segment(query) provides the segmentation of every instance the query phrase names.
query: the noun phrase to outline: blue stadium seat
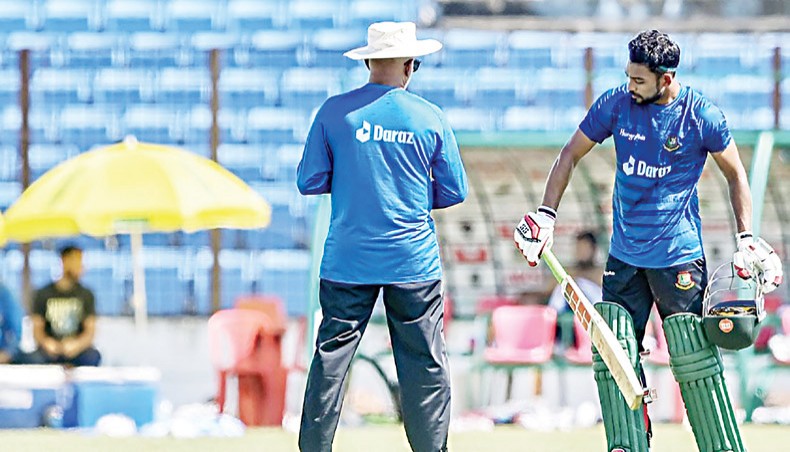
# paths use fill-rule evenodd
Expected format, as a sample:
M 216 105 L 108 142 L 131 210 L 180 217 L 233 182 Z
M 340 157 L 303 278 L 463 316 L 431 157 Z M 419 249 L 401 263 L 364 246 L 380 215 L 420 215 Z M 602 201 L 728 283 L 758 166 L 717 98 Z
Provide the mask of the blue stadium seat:
M 150 267 L 145 269 L 145 280 L 148 314 L 152 316 L 164 316 L 181 315 L 184 311 L 185 306 L 187 302 L 187 283 L 180 278 L 180 270 L 176 267 Z
M 534 72 L 527 70 L 521 70 L 489 67 L 478 69 L 471 78 L 473 79 L 470 102 L 472 106 L 484 109 L 503 109 L 513 105 L 524 104 L 531 98 L 533 91 L 529 82 L 534 77 Z
M 224 108 L 250 108 L 258 106 L 269 106 L 276 105 L 279 101 L 279 72 L 271 70 L 259 69 L 228 68 L 222 71 L 219 81 L 219 90 Z
M 208 106 L 202 105 L 198 105 L 190 110 L 186 119 L 188 123 L 185 131 L 184 142 L 188 144 L 200 144 L 209 143 L 210 137 L 211 119 L 211 111 Z M 220 141 L 224 143 L 235 143 L 242 142 L 246 140 L 244 123 L 245 113 L 234 110 L 226 109 L 221 109 L 219 113 L 218 119 L 220 131 Z
M 31 144 L 28 152 L 31 175 L 31 179 L 36 179 L 49 170 L 60 163 L 79 154 L 79 148 L 74 145 L 35 144 Z
M 313 109 L 319 106 L 329 97 L 338 94 L 341 90 L 340 73 L 337 69 L 325 68 L 292 68 L 283 72 L 280 84 L 280 99 L 282 106 L 306 109 Z
M 288 26 L 293 29 L 312 30 L 326 28 L 331 28 L 340 25 L 342 14 L 342 2 L 330 0 L 292 0 L 287 3 L 288 11 Z
M 247 245 L 252 249 L 300 249 L 305 247 L 308 241 L 309 235 L 305 219 L 296 217 L 292 215 L 288 206 L 278 205 L 272 204 L 271 224 L 264 229 L 251 230 L 247 232 Z
M 596 71 L 610 69 L 624 71 L 629 60 L 628 47 L 628 43 L 633 36 L 627 34 L 613 33 L 591 32 L 593 33 L 577 33 L 572 39 L 567 49 L 573 53 L 568 55 L 567 64 L 556 66 L 562 68 L 584 68 L 584 54 L 585 48 L 592 48 L 593 52 L 593 69 Z
M 270 250 L 261 254 L 257 263 L 257 275 L 258 283 L 256 287 L 259 293 L 276 294 L 284 300 L 286 309 L 289 316 L 304 316 L 307 312 L 310 286 L 310 252 L 305 250 Z
M 99 27 L 99 6 L 96 2 L 89 0 L 45 0 L 43 7 L 39 26 L 43 31 L 60 32 L 67 32 L 97 30 Z
M 13 181 L 8 182 L 0 182 L 0 208 L 4 211 L 19 197 L 22 192 L 22 188 L 21 183 Z
M 176 126 L 177 118 L 176 113 L 171 107 L 155 105 L 131 105 L 127 109 L 122 119 L 122 124 L 125 129 L 124 135 L 130 134 L 136 136 L 139 141 L 144 141 L 162 143 L 172 143 L 177 142 L 184 137 L 178 135 L 178 131 Z
M 203 31 L 216 30 L 224 29 L 225 24 L 223 15 L 221 11 L 222 2 L 215 1 L 195 0 L 172 0 L 167 4 L 166 11 L 166 30 L 181 33 L 191 33 Z
M 153 101 L 153 95 L 154 77 L 151 71 L 144 69 L 112 68 L 107 68 L 98 70 L 94 82 L 94 97 L 96 102 L 107 104 L 124 105 Z
M 294 30 L 260 31 L 252 36 L 250 49 L 246 61 L 239 61 L 239 55 L 236 56 L 238 66 L 250 66 L 257 68 L 282 69 L 299 65 L 304 58 L 304 38 L 300 32 Z
M 553 130 L 555 126 L 553 114 L 554 110 L 549 107 L 531 107 L 517 106 L 507 108 L 503 115 L 501 129 L 508 131 L 544 131 Z
M 270 107 L 256 107 L 249 111 L 247 119 L 247 138 L 250 143 L 269 144 L 275 144 L 301 142 L 306 138 L 308 115 L 305 111 L 297 109 Z
M 246 0 L 230 0 L 227 7 L 228 21 L 229 28 L 236 29 L 241 32 L 252 32 L 276 28 L 281 28 L 285 26 L 286 15 L 284 7 L 286 2 L 274 1 Z
M 365 66 L 363 62 L 357 62 L 357 66 L 348 70 L 342 78 L 342 91 L 349 91 L 363 86 L 368 83 L 370 74 L 369 70 Z
M 181 236 L 181 242 L 183 247 L 190 248 L 195 248 L 208 247 L 211 245 L 210 232 L 208 231 L 197 231 L 192 233 L 183 233 Z
M 595 75 L 592 80 L 593 94 L 594 99 L 596 99 L 605 92 L 628 82 L 628 80 L 622 68 L 616 69 L 613 68 L 605 70 L 595 71 Z M 689 81 L 683 76 L 683 83 L 685 84 Z
M 507 66 L 514 68 L 537 69 L 548 67 L 561 67 L 566 65 L 564 60 L 569 38 L 568 33 L 519 30 L 510 33 L 507 39 L 508 45 Z
M 265 179 L 270 179 L 276 176 L 276 170 L 279 169 L 279 163 L 276 157 L 276 148 L 270 146 L 250 145 L 228 144 L 221 144 L 218 149 L 218 162 L 223 166 L 245 181 L 249 181 Z M 266 174 L 271 172 L 269 168 L 273 165 L 276 165 L 273 176 Z
M 20 75 L 18 69 L 2 69 L 0 72 L 0 105 L 9 105 L 19 103 Z
M 722 87 L 722 95 L 717 103 L 722 109 L 729 110 L 753 110 L 765 108 L 771 109 L 773 105 L 773 77 L 768 76 L 750 75 L 730 75 L 718 80 Z
M 237 298 L 241 295 L 252 293 L 255 279 L 253 271 L 253 263 L 249 252 L 233 250 L 222 250 L 220 254 L 221 304 L 222 309 L 232 308 Z M 210 308 L 211 290 L 211 263 L 207 262 L 196 266 L 195 279 L 195 289 L 200 314 L 206 314 Z
M 417 20 L 413 10 L 407 7 L 413 2 L 384 2 L 376 0 L 352 0 L 349 5 L 348 11 L 345 22 L 349 28 L 364 30 L 360 34 L 364 38 L 364 31 L 371 23 L 385 21 L 413 21 Z
M 158 75 L 158 87 L 155 97 L 156 102 L 165 104 L 184 105 L 207 104 L 210 98 L 211 80 L 210 75 L 207 68 L 163 68 Z
M 188 49 L 183 49 L 181 40 L 178 35 L 161 33 L 147 32 L 139 32 L 131 35 L 130 40 L 130 47 L 127 59 L 128 63 L 131 67 L 138 67 L 150 69 L 164 67 L 181 66 L 190 65 L 192 56 Z
M 498 31 L 465 29 L 450 29 L 444 36 L 444 44 L 442 61 L 446 67 L 475 68 L 483 66 L 496 66 L 504 64 L 504 55 L 502 46 L 506 37 L 504 33 Z
M 318 30 L 312 36 L 310 61 L 312 66 L 323 67 L 330 67 L 349 68 L 358 66 L 360 63 L 343 56 L 343 53 L 351 49 L 365 45 L 366 43 L 365 32 L 355 29 L 328 29 L 326 30 Z
M 86 287 L 93 291 L 95 298 L 95 304 L 97 315 L 102 316 L 119 316 L 124 314 L 128 309 L 127 305 L 129 301 L 126 297 L 123 280 L 118 276 L 112 266 L 99 266 L 98 263 L 90 263 L 86 256 L 86 270 L 82 278 L 82 284 Z
M 19 180 L 21 173 L 21 165 L 19 157 L 19 152 L 17 148 L 12 146 L 0 146 L 0 181 L 14 181 Z
M 49 33 L 40 33 L 24 31 L 14 32 L 9 34 L 6 42 L 7 51 L 11 52 L 12 56 L 9 60 L 17 61 L 17 52 L 25 49 L 30 50 L 30 63 L 32 69 L 49 66 L 55 64 L 52 58 L 52 49 L 57 48 L 59 38 L 57 35 Z
M 768 76 L 772 74 L 772 50 L 758 45 L 758 41 L 754 35 L 743 33 L 739 34 L 703 33 L 698 36 L 691 51 L 693 55 L 693 73 L 699 75 L 719 77 L 731 74 L 751 74 Z
M 497 124 L 498 116 L 494 110 L 481 108 L 449 108 L 445 110 L 448 121 L 453 130 L 463 132 L 490 132 L 497 129 Z
M 464 106 L 467 102 L 469 94 L 468 86 L 469 71 L 458 68 L 427 68 L 422 70 L 414 76 L 410 83 L 409 90 L 442 107 Z
M 31 143 L 52 143 L 57 142 L 60 129 L 58 110 L 50 108 L 41 108 L 33 107 L 29 114 L 29 130 Z M 12 104 L 4 109 L 2 113 L 2 121 L 0 124 L 0 129 L 3 133 L 0 137 L 0 142 L 17 146 L 19 141 L 19 134 L 21 126 L 21 112 L 18 106 Z
M 88 70 L 80 69 L 65 69 L 41 68 L 34 71 L 30 81 L 31 103 L 41 105 L 61 105 L 70 103 L 87 102 L 91 100 L 91 74 Z
M 285 182 L 286 181 L 293 181 L 295 184 L 297 167 L 302 157 L 304 146 L 301 144 L 291 144 L 289 145 L 282 145 L 277 149 L 278 171 L 277 180 Z
M 143 32 L 156 30 L 160 30 L 163 25 L 163 16 L 160 6 L 161 2 L 150 0 L 108 0 L 105 7 L 104 18 L 104 29 L 115 32 Z
M 542 69 L 538 74 L 535 84 L 536 89 L 534 101 L 536 106 L 546 106 L 560 109 L 584 106 L 584 95 L 585 75 L 582 70 L 570 69 Z
M 15 0 L 5 0 L 0 3 L 0 11 L 3 11 L 0 15 L 0 29 L 4 32 L 21 31 L 34 28 L 34 17 L 33 13 L 34 3 Z
M 196 32 L 191 35 L 190 45 L 192 49 L 192 66 L 199 67 L 210 67 L 210 51 L 214 49 L 221 50 L 219 64 L 223 71 L 236 66 L 236 59 L 234 56 L 237 50 L 242 50 L 240 43 L 240 37 L 235 34 L 231 33 L 208 31 L 210 32 Z
M 9 105 L 2 109 L 2 113 L 0 116 L 0 143 L 7 145 L 18 146 L 19 142 L 19 133 L 21 126 L 21 112 L 18 106 L 12 104 L 5 104 Z
M 118 35 L 102 33 L 76 32 L 71 34 L 67 38 L 67 44 L 68 50 L 65 55 L 65 59 L 64 66 L 73 68 L 84 68 L 107 67 L 121 64 L 122 56 L 120 37 Z
M 98 145 L 108 144 L 121 139 L 119 127 L 119 119 L 117 113 L 111 109 L 104 106 L 86 105 L 67 105 L 60 111 L 60 139 L 63 143 L 76 145 L 80 149 L 84 151 Z

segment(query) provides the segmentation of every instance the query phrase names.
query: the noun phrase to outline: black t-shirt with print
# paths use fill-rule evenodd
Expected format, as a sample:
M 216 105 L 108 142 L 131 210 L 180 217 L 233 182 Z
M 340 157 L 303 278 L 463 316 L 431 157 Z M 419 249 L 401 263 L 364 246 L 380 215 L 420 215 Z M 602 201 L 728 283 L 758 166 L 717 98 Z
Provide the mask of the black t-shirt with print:
M 42 317 L 45 323 L 45 333 L 50 337 L 61 339 L 76 336 L 83 332 L 85 319 L 95 314 L 95 302 L 93 293 L 88 289 L 77 283 L 68 291 L 59 291 L 54 282 L 38 290 L 35 294 L 33 302 L 33 313 Z

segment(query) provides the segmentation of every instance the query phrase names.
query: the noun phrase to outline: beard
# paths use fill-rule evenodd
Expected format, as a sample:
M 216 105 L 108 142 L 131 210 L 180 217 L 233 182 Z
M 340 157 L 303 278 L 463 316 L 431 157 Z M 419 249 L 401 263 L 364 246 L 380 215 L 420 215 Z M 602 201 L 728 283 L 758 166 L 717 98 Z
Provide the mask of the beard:
M 659 100 L 662 96 L 665 88 L 659 89 L 657 88 L 656 93 L 653 95 L 647 98 L 640 96 L 633 92 L 630 92 L 635 102 L 639 105 L 645 105 L 654 103 Z

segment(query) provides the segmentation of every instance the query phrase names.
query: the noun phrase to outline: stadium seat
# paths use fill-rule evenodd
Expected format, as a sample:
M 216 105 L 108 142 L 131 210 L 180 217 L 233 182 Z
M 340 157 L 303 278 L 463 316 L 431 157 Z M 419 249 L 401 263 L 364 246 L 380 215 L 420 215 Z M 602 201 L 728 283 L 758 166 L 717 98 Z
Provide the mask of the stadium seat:
M 256 32 L 252 37 L 247 62 L 239 61 L 239 55 L 236 56 L 238 66 L 249 66 L 256 68 L 282 69 L 299 65 L 304 58 L 304 38 L 300 32 L 293 30 L 267 30 Z
M 340 71 L 329 68 L 292 68 L 283 72 L 280 83 L 280 101 L 282 106 L 311 110 L 320 106 L 328 97 L 338 94 L 341 90 Z
M 221 30 L 225 28 L 224 11 L 222 11 L 222 2 L 201 0 L 171 0 L 167 3 L 166 10 L 166 29 L 171 32 L 190 33 L 213 30 Z
M 39 29 L 49 32 L 67 32 L 95 30 L 99 28 L 99 11 L 97 2 L 89 0 L 44 0 L 40 19 L 39 20 Z
M 87 68 L 108 67 L 122 64 L 124 53 L 121 49 L 121 40 L 118 35 L 101 33 L 75 32 L 67 36 L 67 45 L 68 49 L 65 55 L 65 59 L 64 66 L 72 68 Z
M 461 107 L 466 105 L 471 92 L 470 88 L 469 71 L 461 69 L 451 68 L 429 68 L 422 71 L 413 78 L 409 86 L 409 90 L 414 92 L 443 108 L 452 107 Z
M 339 25 L 342 17 L 343 2 L 335 0 L 292 0 L 287 3 L 288 27 L 292 29 L 311 30 L 326 28 L 332 28 Z
M 178 135 L 177 118 L 176 112 L 169 106 L 147 105 L 142 105 L 130 105 L 126 110 L 122 119 L 122 124 L 125 129 L 124 135 L 133 135 L 140 141 L 163 143 L 174 143 L 180 141 L 183 137 Z
M 583 71 L 572 69 L 566 70 L 553 68 L 540 70 L 535 82 L 536 88 L 534 100 L 534 104 L 538 106 L 544 106 L 559 109 L 584 106 L 584 93 L 585 75 Z
M 497 116 L 493 110 L 480 108 L 447 108 L 445 111 L 448 122 L 455 132 L 490 132 L 497 129 Z
M 286 2 L 272 1 L 242 0 L 229 0 L 227 10 L 229 27 L 243 33 L 247 33 L 276 28 L 282 28 L 285 26 L 286 16 L 284 8 Z
M 240 37 L 234 33 L 213 32 L 198 32 L 191 34 L 190 44 L 192 51 L 192 66 L 210 68 L 210 51 L 216 49 L 220 51 L 219 56 L 219 69 L 223 71 L 236 66 L 236 60 L 234 56 L 238 47 L 240 49 Z
M 99 264 L 98 262 L 90 262 L 86 257 L 86 270 L 82 278 L 82 284 L 94 292 L 96 312 L 98 316 L 118 316 L 122 315 L 129 310 L 123 282 L 116 274 L 111 262 Z
M 21 50 L 30 50 L 30 63 L 32 69 L 56 65 L 63 61 L 53 61 L 52 54 L 52 50 L 57 48 L 59 37 L 51 33 L 38 33 L 26 31 L 24 31 L 10 33 L 6 41 L 6 50 L 11 53 L 13 62 L 17 62 L 17 53 Z
M 591 48 L 593 52 L 593 71 L 615 70 L 624 71 L 629 59 L 628 50 L 628 43 L 633 36 L 621 33 L 584 32 L 573 35 L 569 43 L 568 50 L 573 53 L 568 54 L 567 63 L 557 66 L 563 68 L 584 68 L 584 52 L 587 47 Z
M 271 161 L 277 162 L 275 155 L 275 148 L 270 147 L 233 144 L 221 144 L 218 149 L 218 162 L 223 166 L 241 178 L 246 181 L 265 179 L 263 169 L 269 165 Z
M 307 312 L 307 303 L 310 285 L 310 250 L 266 250 L 259 255 L 257 280 L 258 280 L 257 290 L 259 293 L 276 295 L 284 301 L 289 316 L 304 316 Z
M 297 168 L 302 156 L 304 146 L 300 144 L 289 144 L 280 146 L 277 151 L 278 169 L 277 181 L 293 181 L 295 184 Z
M 273 70 L 259 69 L 230 68 L 222 71 L 219 81 L 219 90 L 224 108 L 245 109 L 260 106 L 272 106 L 279 103 L 279 72 Z
M 19 71 L 14 69 L 0 69 L 0 105 L 9 105 L 18 103 L 19 99 L 20 79 Z
M 41 68 L 34 71 L 30 81 L 31 104 L 46 105 L 61 105 L 70 103 L 87 102 L 91 100 L 91 73 L 83 69 L 65 69 Z
M 532 78 L 534 73 L 526 70 L 485 67 L 476 71 L 473 77 L 474 82 L 470 91 L 470 104 L 475 107 L 486 109 L 503 109 L 514 105 L 527 104 L 534 96 L 534 88 L 526 81 Z
M 19 197 L 22 191 L 21 183 L 14 181 L 12 182 L 0 182 L 0 208 L 4 211 Z
M 354 29 L 327 29 L 325 30 L 319 30 L 312 34 L 311 41 L 311 45 L 310 64 L 317 67 L 328 67 L 349 68 L 356 67 L 361 63 L 342 56 L 347 50 L 366 45 L 365 33 L 363 31 Z
M 691 49 L 693 57 L 693 65 L 691 69 L 694 74 L 715 77 L 720 77 L 733 74 L 747 74 L 771 76 L 773 72 L 772 65 L 772 49 L 759 46 L 755 35 L 744 33 L 703 33 L 698 35 Z
M 510 33 L 507 38 L 507 65 L 512 68 L 535 69 L 550 67 L 562 67 L 567 65 L 567 53 L 569 36 L 567 33 L 518 30 Z
M 183 49 L 181 39 L 178 35 L 170 34 L 147 32 L 138 32 L 131 35 L 129 41 L 129 47 L 127 61 L 129 66 L 149 69 L 156 68 L 178 66 L 184 66 L 190 64 L 192 56 L 187 49 Z
M 31 144 L 28 151 L 31 175 L 31 179 L 35 180 L 43 174 L 51 169 L 58 164 L 79 154 L 80 150 L 77 146 L 73 145 L 35 144 Z
M 119 118 L 116 112 L 109 108 L 103 106 L 87 105 L 67 105 L 60 111 L 60 139 L 62 143 L 76 145 L 80 150 L 85 151 L 96 145 L 107 144 L 121 139 Z
M 161 2 L 154 0 L 107 0 L 104 12 L 104 28 L 109 31 L 114 32 L 144 32 L 157 30 L 161 30 L 163 26 L 163 14 L 160 7 Z
M 206 144 L 210 143 L 211 115 L 211 111 L 207 105 L 199 105 L 188 111 L 187 124 L 184 137 L 184 142 L 189 145 L 196 144 Z M 242 111 L 222 109 L 218 115 L 220 142 L 225 143 L 236 143 L 245 141 L 245 113 Z
M 3 13 L 0 16 L 0 30 L 6 33 L 10 32 L 27 30 L 34 28 L 34 16 L 33 12 L 34 6 L 34 2 L 28 2 L 9 0 L 5 0 L 0 3 L 0 9 Z
M 19 153 L 16 147 L 10 146 L 0 146 L 0 181 L 6 182 L 7 181 L 17 181 L 20 177 L 21 166 L 19 159 Z
M 184 105 L 207 104 L 210 98 L 211 82 L 211 78 L 207 68 L 164 68 L 159 73 L 157 79 L 158 88 L 155 94 L 155 101 L 158 103 L 172 105 Z
M 303 110 L 289 108 L 267 107 L 257 107 L 250 110 L 247 117 L 247 138 L 250 143 L 265 144 L 275 144 L 301 142 L 305 140 L 307 132 L 308 114 Z
M 375 0 L 351 0 L 348 8 L 348 12 L 345 21 L 350 29 L 364 30 L 372 23 L 386 21 L 405 21 L 403 20 L 415 21 L 416 17 L 416 11 L 411 11 L 408 7 L 412 2 L 383 2 Z M 365 33 L 360 33 L 363 38 Z
M 152 316 L 163 316 L 182 315 L 187 301 L 187 283 L 180 278 L 180 270 L 176 267 L 149 267 L 145 269 L 145 278 L 147 302 L 148 314 Z
M 154 73 L 146 69 L 110 68 L 98 70 L 94 80 L 94 98 L 97 103 L 118 105 L 120 106 L 153 101 L 154 91 Z
M 510 107 L 505 110 L 502 119 L 502 129 L 514 131 L 546 131 L 554 129 L 554 124 L 553 109 L 546 107 Z
M 483 66 L 496 66 L 504 64 L 503 44 L 506 37 L 504 33 L 498 31 L 465 29 L 451 29 L 444 34 L 444 44 L 442 61 L 444 66 L 463 68 L 475 68 Z

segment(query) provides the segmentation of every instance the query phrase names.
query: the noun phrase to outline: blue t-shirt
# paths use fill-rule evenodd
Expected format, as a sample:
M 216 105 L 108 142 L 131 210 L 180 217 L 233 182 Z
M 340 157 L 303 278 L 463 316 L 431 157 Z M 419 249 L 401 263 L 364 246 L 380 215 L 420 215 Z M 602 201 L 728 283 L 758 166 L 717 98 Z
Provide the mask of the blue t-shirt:
M 591 107 L 579 128 L 588 138 L 599 143 L 610 136 L 614 137 L 617 165 L 613 199 L 613 231 L 610 250 L 612 256 L 631 265 L 642 268 L 663 268 L 688 262 L 703 257 L 697 187 L 708 153 L 724 151 L 732 138 L 721 110 L 699 93 L 687 87 L 682 87 L 677 98 L 667 105 L 650 104 L 638 105 L 632 99 L 625 85 L 606 91 Z
M 321 278 L 337 282 L 357 284 L 388 284 L 427 281 L 441 278 L 442 271 L 434 224 L 430 214 L 431 209 L 448 207 L 462 202 L 467 194 L 467 180 L 454 134 L 439 108 L 416 95 L 394 87 L 369 83 L 361 88 L 328 99 L 319 110 L 312 125 L 297 172 L 297 184 L 302 195 L 331 193 L 332 215 L 321 266 Z

